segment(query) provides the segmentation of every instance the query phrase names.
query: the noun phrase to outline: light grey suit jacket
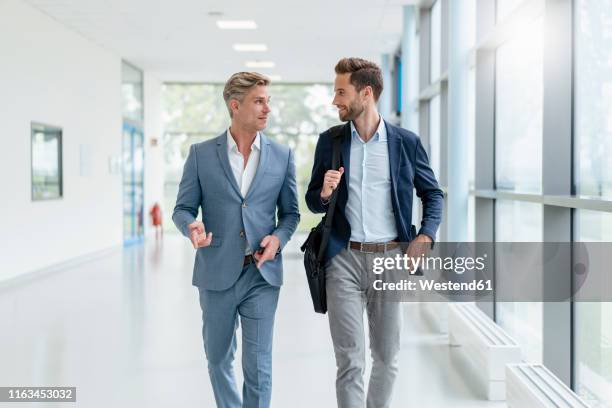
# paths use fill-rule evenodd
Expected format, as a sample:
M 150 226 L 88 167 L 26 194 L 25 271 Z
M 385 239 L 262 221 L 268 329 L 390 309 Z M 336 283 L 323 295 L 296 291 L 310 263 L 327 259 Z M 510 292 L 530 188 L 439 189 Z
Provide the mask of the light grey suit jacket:
M 236 282 L 242 270 L 247 239 L 253 251 L 257 250 L 262 239 L 267 235 L 276 235 L 280 240 L 282 249 L 292 236 L 300 219 L 296 186 L 295 168 L 293 154 L 289 148 L 272 141 L 260 132 L 261 142 L 260 161 L 253 181 L 247 194 L 243 198 L 231 169 L 227 152 L 227 131 L 212 140 L 192 145 L 186 161 L 172 218 L 176 226 L 184 236 L 189 237 L 188 225 L 194 221 L 201 206 L 206 232 L 213 232 L 211 246 L 197 249 L 193 274 L 193 285 L 211 290 L 226 290 Z M 266 261 L 259 271 L 268 283 L 275 286 L 282 286 L 282 256 L 279 252 L 274 260 Z

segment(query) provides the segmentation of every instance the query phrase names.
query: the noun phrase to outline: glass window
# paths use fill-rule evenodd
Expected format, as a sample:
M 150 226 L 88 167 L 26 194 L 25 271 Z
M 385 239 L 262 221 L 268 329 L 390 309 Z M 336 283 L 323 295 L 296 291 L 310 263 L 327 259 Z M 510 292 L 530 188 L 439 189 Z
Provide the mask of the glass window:
M 542 31 L 543 17 L 527 24 L 529 28 L 524 30 L 498 48 L 496 55 L 496 112 L 495 116 L 496 170 L 496 185 L 498 189 L 535 193 L 541 193 L 541 170 L 543 99 L 543 60 Z
M 575 365 L 576 391 L 591 407 L 612 407 L 612 302 L 578 302 L 574 304 L 575 322 Z
M 574 307 L 575 322 L 574 331 L 575 342 L 574 344 L 576 391 L 581 396 L 593 407 L 612 407 L 612 302 L 575 302 Z M 612 242 L 612 214 L 586 210 L 576 210 L 576 240 L 584 242 Z
M 542 242 L 543 236 L 543 209 L 541 204 L 520 201 L 502 200 L 496 200 L 496 207 L 495 240 L 498 242 Z
M 576 241 L 585 242 L 612 242 L 612 213 L 587 210 L 575 210 L 575 217 L 577 224 Z
M 123 131 L 123 195 L 124 219 L 124 243 L 130 243 L 139 240 L 144 233 L 144 135 L 140 128 L 124 122 Z
M 419 60 L 420 56 L 419 49 L 420 40 L 419 33 L 416 33 L 410 46 L 410 53 L 406 56 L 402 56 L 408 59 L 404 61 L 404 66 L 408 65 L 408 83 L 407 94 L 403 96 L 405 98 L 404 103 L 406 107 L 412 107 L 408 114 L 413 127 L 411 130 L 417 132 L 419 128 L 419 105 L 418 101 L 419 87 L 419 73 L 420 65 Z
M 576 190 L 578 194 L 612 198 L 612 134 L 612 0 L 595 1 L 579 0 L 576 3 L 575 24 L 575 99 L 574 108 L 575 126 Z
M 433 83 L 439 79 L 441 72 L 441 52 L 442 48 L 441 41 L 441 1 L 437 0 L 432 7 L 431 10 L 430 55 L 430 82 Z
M 502 327 L 520 344 L 524 360 L 530 363 L 541 363 L 543 350 L 542 342 L 543 324 L 543 304 L 539 302 L 496 302 L 496 309 L 497 323 Z M 496 242 L 541 242 L 543 235 L 542 225 L 543 219 L 543 210 L 542 205 L 534 203 L 503 200 L 496 200 L 495 238 Z M 496 255 L 496 264 L 502 266 L 505 262 L 502 255 Z
M 440 96 L 436 95 L 430 100 L 429 107 L 429 145 L 428 154 L 431 168 L 439 181 L 440 173 L 440 139 L 441 125 L 440 108 L 441 110 Z
M 34 201 L 60 198 L 63 194 L 62 163 L 62 129 L 39 124 L 32 123 L 31 128 L 31 184 L 32 200 Z
M 574 131 L 576 194 L 604 197 L 609 200 L 612 196 L 612 158 L 609 153 L 612 148 L 612 0 L 595 1 L 576 0 L 574 17 L 575 43 Z M 593 407 L 612 407 L 612 302 L 593 303 L 580 302 L 574 304 L 575 325 L 574 330 L 575 381 L 576 391 Z M 575 210 L 576 241 L 595 242 L 612 242 L 612 214 L 585 210 Z
M 143 122 L 143 74 L 141 70 L 123 61 L 122 66 L 122 85 L 121 89 L 122 95 L 122 113 L 124 118 L 130 119 L 139 123 Z
M 187 133 L 208 133 L 219 135 L 229 124 L 229 114 L 222 96 L 224 84 L 195 84 L 191 85 L 175 84 L 168 84 L 163 87 L 162 107 L 162 116 L 166 132 Z

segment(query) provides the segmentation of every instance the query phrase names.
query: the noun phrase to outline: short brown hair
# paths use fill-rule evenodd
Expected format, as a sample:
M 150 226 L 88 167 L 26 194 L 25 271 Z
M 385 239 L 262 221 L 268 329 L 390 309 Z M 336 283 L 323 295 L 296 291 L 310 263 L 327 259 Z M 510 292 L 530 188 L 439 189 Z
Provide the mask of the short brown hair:
M 238 72 L 231 76 L 226 83 L 223 92 L 223 96 L 231 118 L 232 116 L 232 112 L 230 106 L 230 100 L 235 99 L 241 102 L 243 101 L 245 95 L 253 88 L 260 85 L 267 86 L 270 84 L 270 79 L 263 75 L 255 72 Z
M 336 64 L 335 69 L 336 74 L 350 74 L 350 83 L 355 87 L 357 91 L 361 91 L 365 86 L 369 86 L 372 88 L 375 100 L 377 102 L 383 90 L 383 79 L 381 70 L 378 65 L 374 63 L 361 58 L 343 58 Z

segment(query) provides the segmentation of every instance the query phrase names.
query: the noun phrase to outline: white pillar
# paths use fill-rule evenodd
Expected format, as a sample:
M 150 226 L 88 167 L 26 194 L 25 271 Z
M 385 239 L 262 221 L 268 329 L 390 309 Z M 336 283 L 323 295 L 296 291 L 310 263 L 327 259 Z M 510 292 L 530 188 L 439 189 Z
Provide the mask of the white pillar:
M 401 41 L 402 66 L 401 67 L 402 87 L 401 91 L 402 97 L 401 126 L 411 131 L 418 132 L 418 96 L 419 92 L 418 77 L 419 61 L 418 57 L 419 53 L 418 46 L 416 39 L 416 21 L 418 17 L 418 8 L 413 5 L 405 5 L 403 8 L 403 29 Z

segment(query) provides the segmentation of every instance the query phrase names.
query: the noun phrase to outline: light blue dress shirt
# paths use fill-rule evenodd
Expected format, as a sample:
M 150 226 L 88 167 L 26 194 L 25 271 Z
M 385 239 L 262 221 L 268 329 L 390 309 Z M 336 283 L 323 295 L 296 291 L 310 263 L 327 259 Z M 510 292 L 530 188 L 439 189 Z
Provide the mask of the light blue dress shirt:
M 394 239 L 398 236 L 391 199 L 391 184 L 387 137 L 387 133 L 384 121 L 381 117 L 378 127 L 373 137 L 366 143 L 359 135 L 353 123 L 350 123 L 351 129 L 350 173 L 348 183 L 348 201 L 345 211 L 346 217 L 351 227 L 351 241 L 364 242 L 386 242 Z

